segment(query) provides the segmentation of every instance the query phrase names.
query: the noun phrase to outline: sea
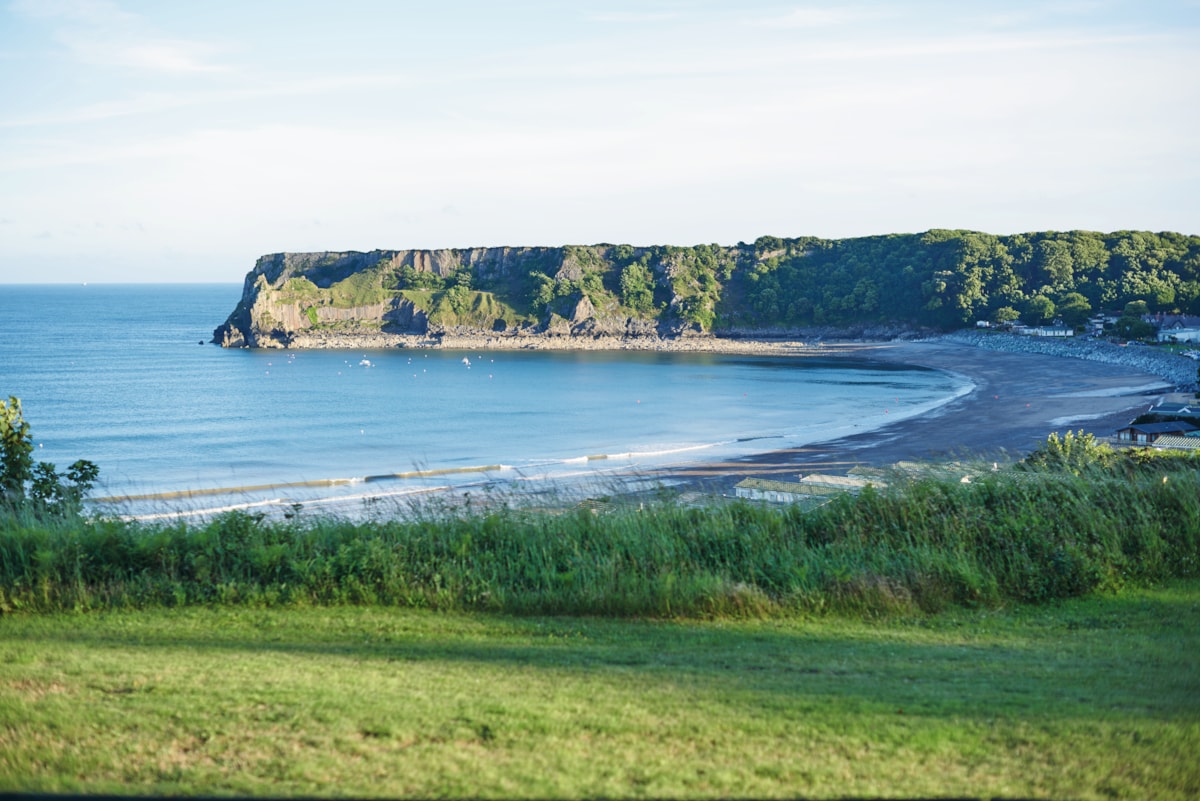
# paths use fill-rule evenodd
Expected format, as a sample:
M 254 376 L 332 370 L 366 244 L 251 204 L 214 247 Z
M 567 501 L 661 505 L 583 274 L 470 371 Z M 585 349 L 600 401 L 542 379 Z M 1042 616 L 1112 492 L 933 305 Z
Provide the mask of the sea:
M 222 510 L 370 509 L 419 497 L 476 498 L 613 487 L 672 483 L 669 468 L 732 458 L 841 437 L 935 409 L 972 388 L 964 378 L 939 371 L 853 359 L 661 352 L 381 350 L 224 350 L 209 341 L 241 297 L 241 284 L 0 285 L 0 398 L 18 397 L 35 442 L 35 458 L 64 469 L 78 458 L 89 459 L 101 469 L 92 505 L 103 512 L 135 517 L 212 514 Z

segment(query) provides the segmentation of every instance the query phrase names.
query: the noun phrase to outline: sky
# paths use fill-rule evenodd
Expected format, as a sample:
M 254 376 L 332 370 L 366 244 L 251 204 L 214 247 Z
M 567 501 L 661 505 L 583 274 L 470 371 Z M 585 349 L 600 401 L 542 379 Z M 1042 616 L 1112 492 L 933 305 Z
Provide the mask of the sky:
M 934 0 L 779 2 L 760 0 L 508 0 L 203 0 L 0 0 L 0 282 L 240 282 L 259 256 L 273 252 L 614 243 L 640 245 L 750 242 L 762 235 L 847 237 L 956 227 L 1000 234 L 1052 230 L 1169 230 L 1200 235 L 1200 0 Z

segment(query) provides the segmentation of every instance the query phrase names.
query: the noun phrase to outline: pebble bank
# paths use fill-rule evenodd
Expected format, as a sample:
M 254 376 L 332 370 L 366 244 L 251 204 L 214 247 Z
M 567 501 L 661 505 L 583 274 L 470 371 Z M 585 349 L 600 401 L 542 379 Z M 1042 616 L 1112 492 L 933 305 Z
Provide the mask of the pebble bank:
M 968 345 L 984 349 L 1014 353 L 1027 353 L 1067 357 L 1117 365 L 1159 376 L 1178 389 L 1184 390 L 1196 387 L 1198 362 L 1189 358 L 1152 347 L 1140 345 L 1123 346 L 1104 341 L 1079 338 L 1058 338 L 1023 336 L 993 332 L 971 330 L 951 333 L 939 338 L 944 341 Z

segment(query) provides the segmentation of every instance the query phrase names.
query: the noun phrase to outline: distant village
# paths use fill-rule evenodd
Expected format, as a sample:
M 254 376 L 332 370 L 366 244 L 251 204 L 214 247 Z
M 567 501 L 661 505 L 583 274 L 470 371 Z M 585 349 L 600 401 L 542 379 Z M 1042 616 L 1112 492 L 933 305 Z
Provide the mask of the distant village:
M 1064 324 L 1061 320 L 1055 320 L 1053 324 L 1041 326 L 1025 325 L 1017 321 L 1010 323 L 997 323 L 986 320 L 976 321 L 976 328 L 998 330 L 1020 335 L 1040 337 L 1066 337 L 1081 336 L 1097 338 L 1113 338 L 1118 322 L 1128 318 L 1128 313 L 1100 313 L 1089 318 L 1086 325 L 1078 329 Z M 1177 344 L 1200 343 L 1200 316 L 1160 313 L 1153 314 L 1147 313 L 1138 316 L 1138 320 L 1146 326 L 1143 330 L 1159 343 Z M 1123 344 L 1139 345 L 1144 343 L 1144 338 L 1128 340 Z M 1200 350 L 1183 353 L 1191 358 L 1200 359 Z

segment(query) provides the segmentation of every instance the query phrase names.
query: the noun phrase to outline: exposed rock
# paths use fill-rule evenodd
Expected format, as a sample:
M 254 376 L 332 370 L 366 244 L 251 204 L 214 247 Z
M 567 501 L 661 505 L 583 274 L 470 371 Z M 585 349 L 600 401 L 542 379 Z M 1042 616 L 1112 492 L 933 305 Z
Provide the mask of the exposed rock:
M 596 313 L 596 309 L 590 300 L 586 295 L 582 295 L 576 305 L 571 318 L 571 324 L 577 325 L 594 317 Z
M 965 330 L 945 335 L 946 340 L 990 350 L 1018 353 L 1032 353 L 1081 359 L 1117 365 L 1160 376 L 1177 387 L 1188 388 L 1195 386 L 1197 375 L 1197 363 L 1189 358 L 1146 346 L 1123 346 L 1103 341 L 1081 338 L 1059 338 L 1024 336 L 1000 333 Z

